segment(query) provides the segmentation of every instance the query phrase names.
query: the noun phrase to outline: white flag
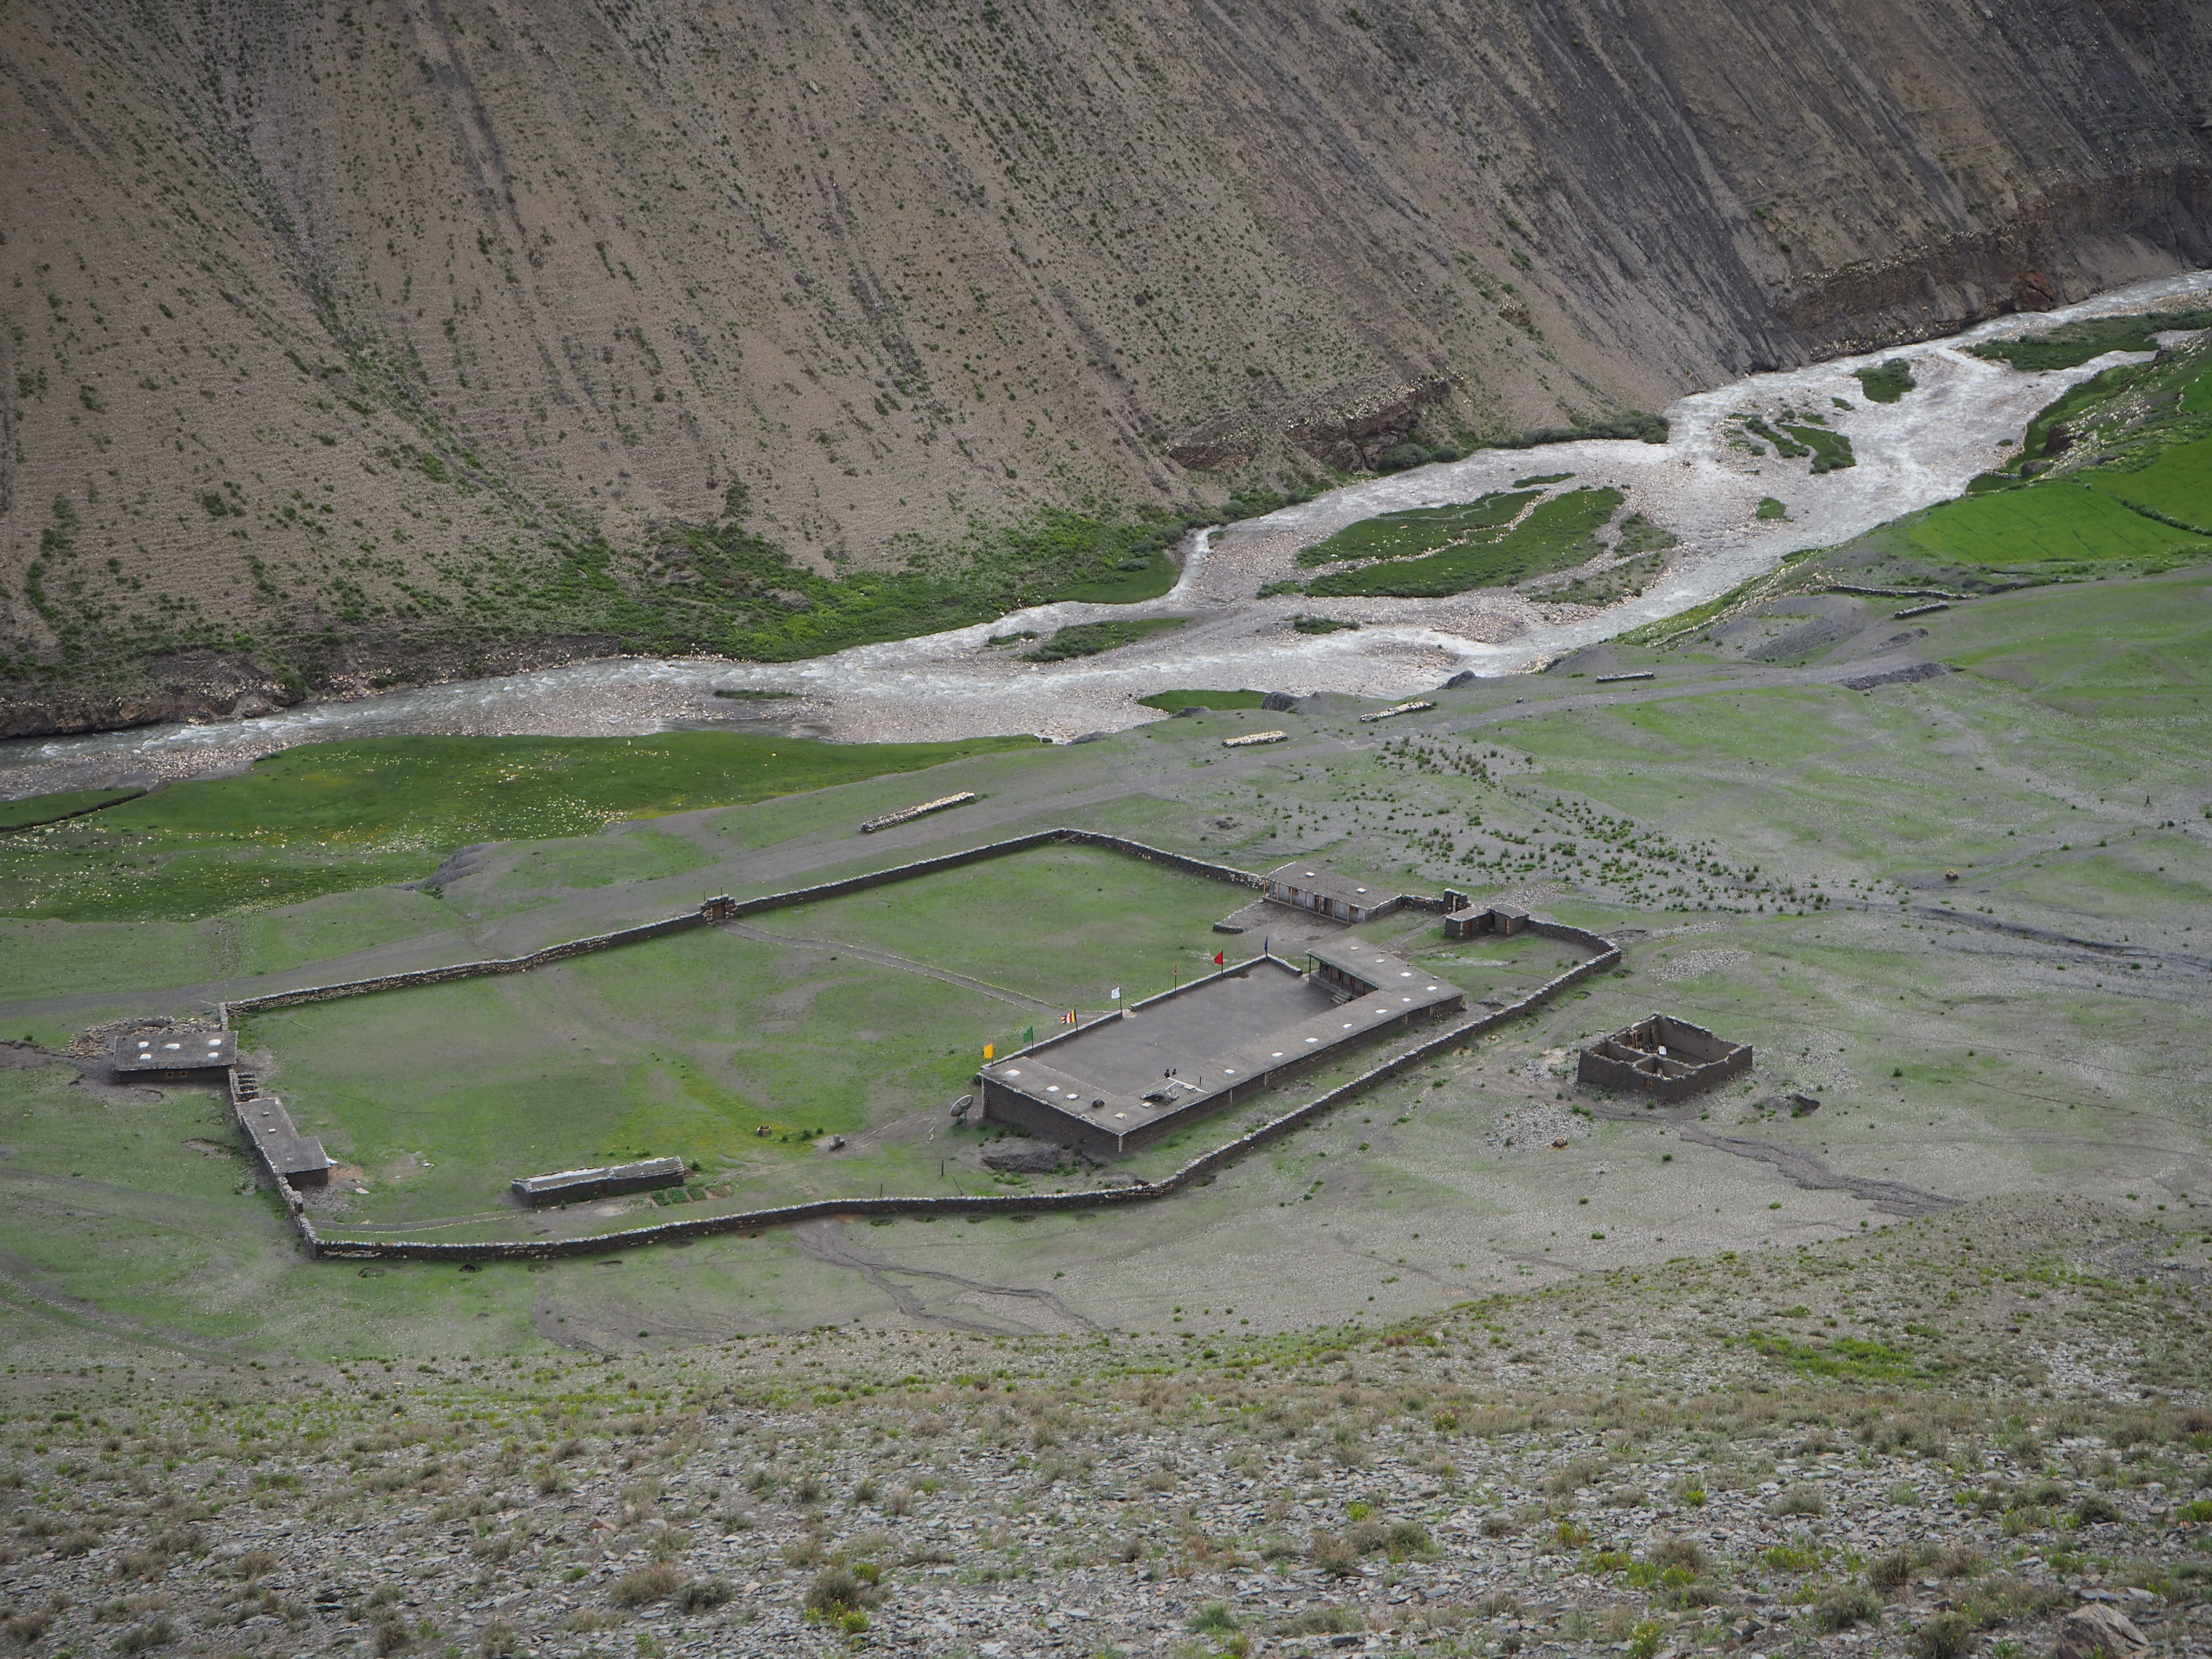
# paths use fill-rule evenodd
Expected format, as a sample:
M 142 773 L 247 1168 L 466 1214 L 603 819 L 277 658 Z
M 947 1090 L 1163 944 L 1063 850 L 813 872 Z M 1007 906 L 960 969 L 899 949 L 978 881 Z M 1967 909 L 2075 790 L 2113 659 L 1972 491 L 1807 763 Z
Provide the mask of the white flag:
M 1109 993 L 1109 1000 L 1117 1000 L 1121 998 L 1121 990 L 1119 987 L 1115 987 Z

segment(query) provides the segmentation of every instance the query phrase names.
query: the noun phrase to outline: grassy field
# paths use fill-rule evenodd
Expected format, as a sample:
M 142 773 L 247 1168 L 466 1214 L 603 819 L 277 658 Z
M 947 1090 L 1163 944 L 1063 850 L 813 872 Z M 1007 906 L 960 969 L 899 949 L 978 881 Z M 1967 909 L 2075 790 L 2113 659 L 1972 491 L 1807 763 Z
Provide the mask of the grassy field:
M 1540 503 L 1509 532 L 1493 541 L 1455 546 L 1418 558 L 1397 559 L 1327 575 L 1312 581 L 1308 591 L 1317 598 L 1372 594 L 1401 597 L 1439 597 L 1486 586 L 1500 586 L 1579 565 L 1599 552 L 1594 532 L 1608 522 L 1625 498 L 1618 489 L 1605 488 L 1569 491 Z
M 91 813 L 135 799 L 145 792 L 137 788 L 79 790 L 24 798 L 0 803 L 0 830 L 11 830 L 35 827 Z
M 478 842 L 586 835 L 618 818 L 658 815 L 799 793 L 1036 745 L 1033 738 L 1006 738 L 915 745 L 848 745 L 722 732 L 676 732 L 641 738 L 434 738 L 368 739 L 304 746 L 262 760 L 240 777 L 184 782 L 49 830 L 0 842 L 0 908 L 12 916 L 98 921 L 178 920 L 302 902 L 321 895 L 427 877 L 455 848 Z M 617 856 L 611 879 L 641 879 L 641 846 Z M 52 811 L 57 797 L 13 803 L 18 815 Z
M 2171 448 L 2139 471 L 2118 473 L 2100 471 L 2087 477 L 2090 486 L 2123 501 L 2201 528 L 2212 523 L 2212 438 L 2203 438 Z
M 1994 569 L 2011 569 L 2044 565 L 2094 564 L 2123 560 L 2157 560 L 2185 548 L 2202 547 L 2204 538 L 2145 517 L 2104 495 L 2073 483 L 2058 482 L 2026 489 L 1962 498 L 1929 511 L 1910 532 L 1912 544 L 1942 558 Z
M 944 1105 L 965 1087 L 987 1042 L 1004 1048 L 1054 1028 L 1059 1009 L 1107 1010 L 1115 985 L 1126 1004 L 1203 971 L 1222 941 L 1209 927 L 1249 894 L 1117 854 L 1058 847 L 756 919 L 744 928 L 678 936 L 515 975 L 269 1012 L 252 1020 L 249 1042 L 270 1056 L 267 1074 L 306 1127 L 368 1176 L 373 1193 L 358 1216 L 380 1224 L 468 1215 L 492 1206 L 514 1176 L 630 1157 L 678 1155 L 741 1187 L 743 1202 L 785 1202 L 822 1191 L 914 1189 L 925 1170 L 913 1143 L 945 1125 Z M 811 1144 L 822 1135 L 873 1136 L 866 1154 L 825 1158 Z M 512 1216 L 490 1218 L 491 1237 L 513 1232 Z M 945 1190 L 934 1173 L 921 1190 Z

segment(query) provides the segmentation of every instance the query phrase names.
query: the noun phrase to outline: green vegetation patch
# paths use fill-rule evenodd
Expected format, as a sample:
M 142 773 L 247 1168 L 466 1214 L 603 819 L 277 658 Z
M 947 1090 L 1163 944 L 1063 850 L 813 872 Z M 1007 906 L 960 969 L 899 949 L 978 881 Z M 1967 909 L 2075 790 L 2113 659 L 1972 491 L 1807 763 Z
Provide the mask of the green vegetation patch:
M 1515 480 L 1511 487 L 1516 490 L 1535 486 L 1547 486 L 1571 480 L 1577 475 L 1572 472 L 1561 472 L 1551 474 L 1534 475 Z
M 1169 690 L 1152 694 L 1136 700 L 1143 706 L 1171 713 L 1187 707 L 1200 707 L 1212 710 L 1244 709 L 1259 708 L 1267 694 L 1248 690 Z
M 1297 562 L 1304 568 L 1349 560 L 1413 557 L 1468 543 L 1495 541 L 1527 504 L 1542 493 L 1538 489 L 1488 493 L 1472 502 L 1392 513 L 1355 522 L 1297 554 Z
M 1292 617 L 1291 625 L 1294 631 L 1306 635 L 1325 635 L 1339 631 L 1356 631 L 1362 626 L 1358 622 L 1321 616 L 1301 615 Z
M 1823 425 L 1790 423 L 1781 428 L 1799 441 L 1814 455 L 1809 472 L 1817 475 L 1855 466 L 1856 459 L 1850 440 L 1846 435 L 1829 430 Z
M 1838 1337 L 1823 1345 L 1806 1344 L 1753 1329 L 1745 1336 L 1747 1344 L 1763 1355 L 1783 1361 L 1802 1375 L 1850 1382 L 1899 1382 L 1923 1380 L 1925 1373 L 1917 1358 L 1911 1352 L 1863 1339 Z
M 1912 544 L 1948 559 L 1992 568 L 2062 563 L 2100 563 L 2123 560 L 2156 560 L 2202 540 L 2190 532 L 2148 519 L 2098 491 L 2063 482 L 1962 498 L 1930 510 L 1910 528 Z
M 2212 309 L 2088 319 L 2017 339 L 1990 341 L 1968 348 L 1971 354 L 1986 361 L 2004 362 L 2017 369 L 2032 372 L 2072 368 L 2112 351 L 2143 352 L 2157 349 L 2150 336 L 2160 332 L 2212 327 Z
M 1761 521 L 1786 521 L 1789 516 L 1786 504 L 1776 497 L 1768 496 L 1761 498 L 1755 513 L 1755 519 Z
M 0 912 L 14 915 L 116 921 L 206 915 L 237 907 L 291 903 L 329 893 L 422 877 L 456 847 L 486 842 L 589 835 L 613 819 L 744 803 L 933 766 L 969 756 L 1036 747 L 1034 738 L 993 738 L 940 744 L 847 745 L 730 732 L 689 731 L 636 738 L 406 737 L 304 745 L 264 759 L 240 776 L 184 782 L 112 806 L 63 831 L 0 843 Z M 52 796 L 12 805 L 25 812 Z
M 2176 520 L 2197 529 L 2212 524 L 2212 438 L 2204 438 L 2168 449 L 2147 465 L 2129 472 L 2084 470 L 2081 481 L 2141 512 L 2154 514 L 2170 523 Z
M 146 792 L 137 788 L 73 791 L 32 797 L 0 803 L 0 830 L 21 830 L 84 816 L 137 798 Z
M 1540 503 L 1519 524 L 1493 544 L 1458 545 L 1418 559 L 1396 561 L 1332 574 L 1314 581 L 1309 590 L 1315 597 L 1372 595 L 1400 597 L 1442 597 L 1479 586 L 1504 585 L 1581 565 L 1601 550 L 1594 533 L 1609 521 L 1626 497 L 1620 490 L 1607 487 L 1569 491 Z
M 1765 439 L 1774 447 L 1778 454 L 1784 459 L 1800 459 L 1811 453 L 1807 446 L 1795 441 L 1768 425 L 1763 418 L 1754 416 L 1743 418 L 1741 422 L 1746 430 Z
M 1893 357 L 1877 367 L 1852 371 L 1853 375 L 1862 385 L 1865 396 L 1872 402 L 1887 404 L 1895 404 L 1916 385 L 1909 361 Z
M 1063 628 L 1034 648 L 1023 653 L 1023 661 L 1049 662 L 1097 654 L 1127 646 L 1159 633 L 1182 628 L 1189 619 L 1186 617 L 1115 620 L 1075 624 Z

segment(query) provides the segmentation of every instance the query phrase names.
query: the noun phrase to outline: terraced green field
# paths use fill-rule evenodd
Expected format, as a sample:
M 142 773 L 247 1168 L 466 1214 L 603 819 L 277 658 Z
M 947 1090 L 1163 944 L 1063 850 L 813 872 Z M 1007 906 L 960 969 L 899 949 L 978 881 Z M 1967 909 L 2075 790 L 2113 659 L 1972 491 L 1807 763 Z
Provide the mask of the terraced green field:
M 2212 438 L 2204 438 L 2168 450 L 2140 471 L 2119 473 L 2100 471 L 2086 476 L 2090 486 L 2117 499 L 2200 527 L 2212 524 Z
M 1909 534 L 1912 544 L 1939 557 L 1993 570 L 2050 564 L 2092 564 L 2125 560 L 2160 560 L 2187 549 L 2212 553 L 2203 538 L 2148 518 L 2095 489 L 2063 481 L 2014 490 L 1965 497 L 1932 510 L 1916 523 Z

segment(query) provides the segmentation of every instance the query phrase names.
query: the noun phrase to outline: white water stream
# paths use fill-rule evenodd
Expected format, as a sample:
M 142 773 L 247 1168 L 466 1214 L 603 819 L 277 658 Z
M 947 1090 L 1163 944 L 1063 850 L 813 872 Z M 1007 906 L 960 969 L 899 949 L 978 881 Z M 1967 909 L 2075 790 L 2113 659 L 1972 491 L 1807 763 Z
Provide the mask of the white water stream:
M 255 719 L 0 743 L 0 796 L 234 769 L 278 749 L 341 738 L 416 733 L 638 735 L 691 723 L 811 734 L 849 741 L 912 741 L 1024 731 L 1060 740 L 1162 717 L 1134 699 L 1166 689 L 1329 690 L 1390 698 L 1425 691 L 1463 668 L 1490 675 L 1517 672 L 1713 597 L 1798 549 L 1833 544 L 1895 516 L 1957 495 L 1973 475 L 1999 465 L 2031 417 L 2069 386 L 2123 358 L 2116 354 L 2072 370 L 2027 374 L 1966 356 L 1961 347 L 2084 318 L 2191 306 L 2212 291 L 2212 271 L 2138 283 L 2047 314 L 2004 317 L 1946 339 L 1751 378 L 1676 402 L 1667 444 L 1590 441 L 1523 451 L 1492 451 L 1336 489 L 1310 502 L 1200 535 L 1172 592 L 1137 606 L 1060 603 L 1015 612 L 999 622 L 782 665 L 735 664 L 717 659 L 621 659 L 304 706 Z M 1559 473 L 1626 492 L 1626 505 L 1680 538 L 1664 576 L 1637 599 L 1598 612 L 1539 604 L 1510 591 L 1484 590 L 1440 600 L 1255 599 L 1264 583 L 1296 574 L 1295 553 L 1349 523 L 1384 512 L 1466 501 L 1525 477 Z M 1737 410 L 1773 416 L 1784 406 L 1819 410 L 1853 443 L 1856 466 L 1813 477 L 1807 462 L 1753 458 L 1729 447 L 1723 422 Z M 1032 665 L 988 637 L 1107 617 L 1190 616 L 1186 627 L 1097 658 Z M 1897 404 L 1870 404 L 1850 372 L 1895 357 L 1910 361 L 1917 385 Z M 1303 635 L 1289 626 L 1296 612 L 1359 622 L 1358 630 Z M 716 687 L 796 692 L 779 702 L 716 699 Z M 1765 496 L 1786 503 L 1786 521 L 1754 518 Z

